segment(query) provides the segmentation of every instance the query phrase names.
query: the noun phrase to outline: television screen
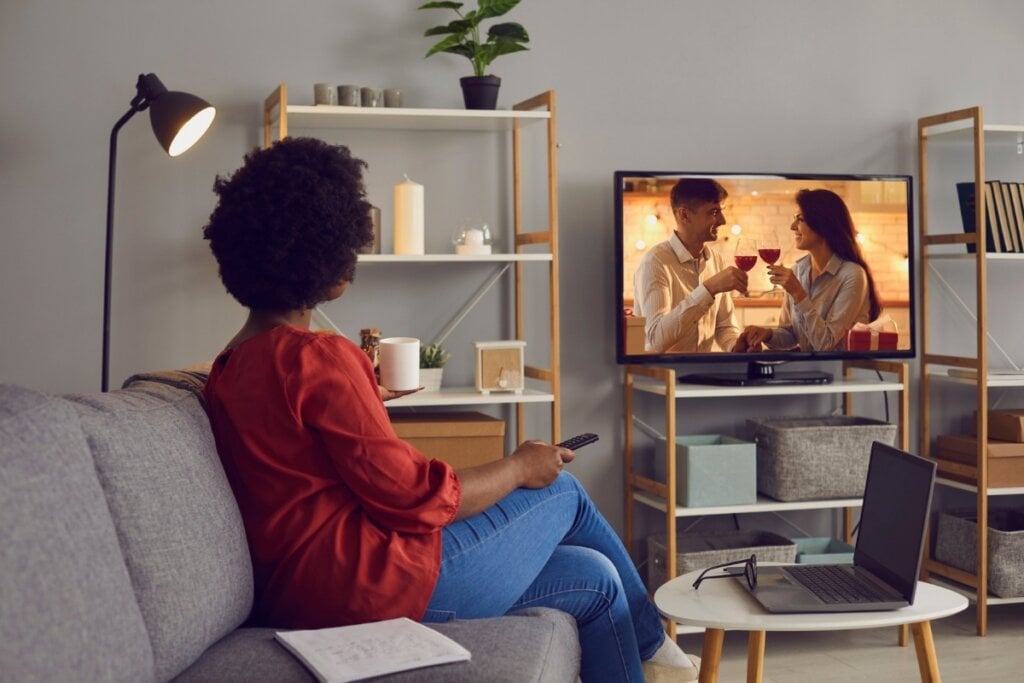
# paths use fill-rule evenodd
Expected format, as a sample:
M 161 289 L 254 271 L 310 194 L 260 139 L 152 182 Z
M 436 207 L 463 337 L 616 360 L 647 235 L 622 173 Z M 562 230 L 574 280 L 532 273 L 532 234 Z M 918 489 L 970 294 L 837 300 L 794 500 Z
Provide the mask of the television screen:
M 618 171 L 614 174 L 617 322 L 617 359 L 619 363 L 665 363 L 914 357 L 914 313 L 912 187 L 911 176 Z

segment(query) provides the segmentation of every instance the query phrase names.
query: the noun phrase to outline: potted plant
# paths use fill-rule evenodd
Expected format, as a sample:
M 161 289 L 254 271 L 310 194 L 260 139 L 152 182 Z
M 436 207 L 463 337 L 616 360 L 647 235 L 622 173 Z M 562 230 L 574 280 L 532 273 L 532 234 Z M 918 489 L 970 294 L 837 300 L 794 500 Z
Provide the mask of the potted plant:
M 444 366 L 450 358 L 450 354 L 444 350 L 440 344 L 427 344 L 420 347 L 420 383 L 424 392 L 436 392 L 440 390 Z
M 423 34 L 427 37 L 444 35 L 445 37 L 427 52 L 426 57 L 442 52 L 446 52 L 464 56 L 472 63 L 474 75 L 460 78 L 462 88 L 466 109 L 496 109 L 500 78 L 486 73 L 487 67 L 499 56 L 528 49 L 525 45 L 530 39 L 523 25 L 513 22 L 492 24 L 487 31 L 485 39 L 481 38 L 481 22 L 504 15 L 518 4 L 520 0 L 478 0 L 478 8 L 464 13 L 460 10 L 464 3 L 449 1 L 437 1 L 424 3 L 417 9 L 451 9 L 459 17 L 447 24 L 430 28 Z

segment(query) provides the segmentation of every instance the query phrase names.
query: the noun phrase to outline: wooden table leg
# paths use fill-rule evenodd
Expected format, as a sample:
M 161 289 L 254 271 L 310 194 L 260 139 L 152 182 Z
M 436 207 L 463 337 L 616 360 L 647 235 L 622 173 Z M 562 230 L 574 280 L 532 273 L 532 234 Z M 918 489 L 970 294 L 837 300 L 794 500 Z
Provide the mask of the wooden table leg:
M 725 630 L 709 628 L 705 630 L 699 677 L 699 683 L 717 683 Z
M 761 683 L 764 671 L 764 657 L 766 633 L 763 631 L 750 631 L 748 638 L 747 681 L 747 683 Z
M 898 626 L 898 645 L 901 647 L 906 647 L 909 642 L 909 629 L 907 623 L 902 625 Z
M 938 667 L 931 627 L 929 621 L 911 624 L 911 629 L 914 639 L 922 683 L 940 683 L 941 679 Z

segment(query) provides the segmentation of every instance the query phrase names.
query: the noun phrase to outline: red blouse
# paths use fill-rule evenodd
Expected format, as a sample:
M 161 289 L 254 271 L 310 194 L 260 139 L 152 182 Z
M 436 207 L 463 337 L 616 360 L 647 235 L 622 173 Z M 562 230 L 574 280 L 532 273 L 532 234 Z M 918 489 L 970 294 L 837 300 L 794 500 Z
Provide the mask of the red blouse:
M 452 522 L 460 501 L 460 482 L 449 464 L 427 458 L 396 435 L 381 401 L 371 364 L 360 348 L 342 336 L 320 334 L 282 325 L 219 354 L 204 390 L 220 457 L 240 507 L 254 566 L 256 601 L 254 616 L 263 624 L 293 628 L 318 628 L 406 616 L 418 620 L 425 610 L 439 575 L 442 527 Z

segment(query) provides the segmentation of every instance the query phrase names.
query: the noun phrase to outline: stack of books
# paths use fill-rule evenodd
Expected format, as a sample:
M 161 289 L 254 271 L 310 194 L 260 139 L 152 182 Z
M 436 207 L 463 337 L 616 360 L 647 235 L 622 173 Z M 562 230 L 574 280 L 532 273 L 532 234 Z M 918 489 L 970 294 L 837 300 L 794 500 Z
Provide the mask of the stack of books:
M 996 181 L 986 181 L 983 186 L 984 198 L 984 228 L 986 251 L 990 253 L 1024 253 L 1024 183 Z M 975 223 L 975 184 L 971 182 L 956 183 L 962 220 L 965 233 L 973 233 L 977 231 Z M 967 244 L 968 252 L 975 253 L 975 244 Z

